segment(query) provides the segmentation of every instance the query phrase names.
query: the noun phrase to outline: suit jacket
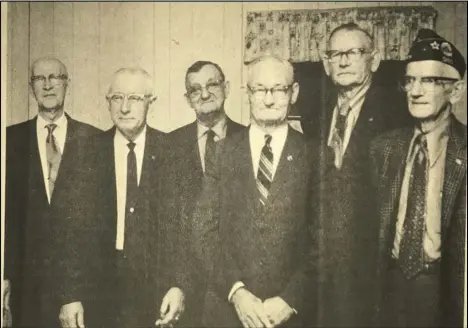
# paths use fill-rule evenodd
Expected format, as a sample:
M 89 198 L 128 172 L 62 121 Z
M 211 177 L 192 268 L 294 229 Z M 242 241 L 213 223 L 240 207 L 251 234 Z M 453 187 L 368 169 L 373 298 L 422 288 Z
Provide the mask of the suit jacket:
M 446 155 L 445 173 L 443 187 L 441 222 L 442 222 L 441 239 L 441 296 L 440 303 L 443 323 L 442 321 L 441 326 L 461 327 L 463 323 L 463 302 L 466 230 L 466 180 L 467 158 L 467 129 L 452 116 Z M 371 146 L 371 156 L 373 164 L 374 183 L 377 187 L 379 200 L 379 239 L 378 258 L 379 278 L 383 278 L 386 269 L 388 268 L 395 235 L 400 193 L 407 157 L 414 128 L 397 129 L 381 136 L 374 141 Z
M 178 256 L 174 253 L 178 242 L 176 238 L 179 221 L 168 212 L 168 208 L 178 207 L 172 200 L 173 193 L 171 186 L 176 183 L 170 172 L 164 151 L 168 148 L 165 134 L 148 127 L 138 194 L 135 209 L 131 217 L 127 213 L 126 222 L 130 220 L 131 228 L 126 225 L 125 234 L 124 260 L 115 250 L 117 207 L 117 197 L 114 156 L 114 142 L 115 128 L 73 145 L 74 152 L 80 155 L 63 168 L 66 179 L 59 179 L 56 188 L 59 193 L 53 204 L 54 217 L 57 222 L 55 238 L 58 243 L 55 268 L 64 274 L 58 278 L 59 293 L 62 305 L 75 301 L 80 301 L 84 304 L 86 325 L 90 326 L 123 327 L 152 326 L 159 315 L 159 304 L 169 288 L 175 286 L 183 287 L 179 284 L 175 273 Z M 125 274 L 121 274 L 122 260 Z
M 372 275 L 375 265 L 372 261 L 376 256 L 372 254 L 376 247 L 375 233 L 377 226 L 373 220 L 374 206 L 370 182 L 368 151 L 370 142 L 376 136 L 397 126 L 408 125 L 410 121 L 403 98 L 392 89 L 378 85 L 374 80 L 368 90 L 358 118 L 351 135 L 340 170 L 335 169 L 333 150 L 327 145 L 331 122 L 338 95 L 335 88 L 328 93 L 326 104 L 321 116 L 316 119 L 312 131 L 316 131 L 321 141 L 320 145 L 321 153 L 320 174 L 321 178 L 320 197 L 315 199 L 319 202 L 314 208 L 318 209 L 321 230 L 320 283 L 319 322 L 309 324 L 324 326 L 371 326 L 374 318 L 375 296 L 369 283 L 375 280 Z
M 44 182 L 37 137 L 37 117 L 28 121 L 7 127 L 6 157 L 5 261 L 5 279 L 10 279 L 12 283 L 12 306 L 14 323 L 23 326 L 37 325 L 40 319 L 56 321 L 58 317 L 58 309 L 45 308 L 50 305 L 50 282 L 49 278 L 50 272 L 49 260 L 50 250 L 50 208 Z M 66 114 L 68 122 L 67 131 L 63 157 L 69 152 L 69 145 L 73 140 L 90 136 L 99 132 L 97 128 L 75 120 Z M 45 318 L 51 314 L 54 318 Z M 55 313 L 44 313 L 50 311 Z
M 181 207 L 179 208 L 183 224 L 183 229 L 182 231 L 183 239 L 188 240 L 193 224 L 192 220 L 194 208 L 197 200 L 201 192 L 203 176 L 203 172 L 198 144 L 197 133 L 197 123 L 193 122 L 174 131 L 169 134 L 170 144 L 173 158 L 173 162 L 177 167 L 176 171 L 182 183 L 178 184 L 179 190 L 177 193 L 180 198 Z M 191 247 L 189 244 L 185 245 L 180 245 L 182 253 L 186 255 L 186 260 L 191 272 L 192 281 L 191 285 L 192 287 L 186 298 L 186 311 L 182 318 L 181 324 L 193 327 L 201 325 L 201 319 L 203 310 L 206 291 L 209 276 L 207 272 L 203 271 L 203 267 L 196 262 L 194 257 L 187 254 Z M 246 127 L 227 118 L 226 127 L 226 138 L 229 138 L 246 128 Z
M 212 294 L 205 307 L 205 326 L 214 327 L 232 327 L 241 326 L 233 307 L 227 300 L 230 290 L 235 282 L 242 281 L 251 292 L 263 300 L 276 296 L 280 296 L 301 315 L 306 311 L 303 306 L 305 285 L 312 280 L 309 273 L 311 259 L 309 252 L 314 244 L 310 232 L 312 219 L 308 210 L 313 156 L 317 152 L 312 152 L 301 134 L 289 128 L 287 138 L 265 208 L 260 205 L 252 164 L 248 129 L 230 138 L 220 142 L 217 148 L 216 164 L 207 166 L 211 169 L 206 172 L 203 190 L 194 215 L 196 223 L 193 240 L 198 256 L 205 261 L 205 265 L 214 269 L 212 281 L 216 294 Z M 287 325 L 302 325 L 300 317 L 294 316 Z

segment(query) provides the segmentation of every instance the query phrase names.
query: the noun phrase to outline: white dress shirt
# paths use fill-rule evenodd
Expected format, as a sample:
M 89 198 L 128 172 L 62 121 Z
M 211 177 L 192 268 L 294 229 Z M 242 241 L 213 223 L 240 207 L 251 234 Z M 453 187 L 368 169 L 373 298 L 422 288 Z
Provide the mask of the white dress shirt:
M 252 122 L 249 131 L 249 138 L 253 169 L 255 177 L 256 178 L 258 172 L 258 168 L 262 150 L 265 144 L 265 135 L 268 135 L 262 129 Z M 272 171 L 273 180 L 275 175 L 280 159 L 287 137 L 288 131 L 288 125 L 282 125 L 269 134 L 272 138 L 270 144 L 273 155 L 273 173 Z M 232 287 L 228 296 L 228 300 L 231 301 L 232 295 L 239 289 L 246 286 L 242 281 L 238 281 Z
M 114 138 L 114 158 L 116 179 L 117 201 L 117 218 L 116 241 L 116 250 L 124 250 L 125 221 L 126 205 L 127 177 L 127 156 L 130 150 L 127 145 L 130 141 L 117 129 Z M 137 168 L 137 181 L 139 186 L 140 181 L 146 138 L 146 125 L 138 137 L 134 140 L 135 146 L 134 151 L 136 156 Z
M 426 207 L 425 224 L 426 228 L 424 234 L 423 247 L 428 261 L 437 260 L 441 255 L 441 210 L 446 154 L 448 139 L 448 134 L 449 120 L 447 119 L 426 134 L 429 160 L 429 166 L 426 190 Z M 407 156 L 404 177 L 402 182 L 394 243 L 392 253 L 393 257 L 397 259 L 399 255 L 400 244 L 403 236 L 403 227 L 406 214 L 410 179 L 413 164 L 415 159 L 415 155 L 412 151 L 415 138 L 422 133 L 416 129 L 412 138 Z
M 206 126 L 201 124 L 197 120 L 197 136 L 199 151 L 203 172 L 205 171 L 205 159 L 206 145 L 207 135 L 206 133 L 210 128 Z M 210 129 L 215 133 L 214 141 L 216 142 L 226 137 L 227 125 L 227 121 L 226 117 L 224 117 L 216 124 Z
M 341 157 L 343 157 L 345 153 L 351 137 L 352 132 L 357 121 L 363 104 L 364 103 L 366 94 L 369 89 L 371 84 L 371 80 L 370 80 L 362 86 L 352 99 L 347 99 L 344 94 L 339 93 L 338 97 L 337 104 L 334 109 L 331 123 L 329 131 L 328 144 L 329 147 L 332 147 L 333 141 L 333 136 L 335 132 L 335 128 L 337 119 L 337 115 L 339 114 L 339 109 L 344 103 L 348 103 L 348 104 L 351 109 L 347 116 L 346 123 L 346 127 L 344 133 L 342 147 Z
M 52 133 L 55 138 L 61 154 L 63 154 L 66 138 L 67 133 L 68 121 L 64 113 L 53 123 L 46 120 L 39 115 L 37 117 L 37 136 L 38 146 L 41 163 L 44 182 L 45 188 L 49 203 L 50 203 L 51 199 L 48 180 L 49 171 L 47 159 L 46 148 L 46 141 L 48 134 L 48 130 L 46 126 L 50 124 L 56 124 L 57 126 Z

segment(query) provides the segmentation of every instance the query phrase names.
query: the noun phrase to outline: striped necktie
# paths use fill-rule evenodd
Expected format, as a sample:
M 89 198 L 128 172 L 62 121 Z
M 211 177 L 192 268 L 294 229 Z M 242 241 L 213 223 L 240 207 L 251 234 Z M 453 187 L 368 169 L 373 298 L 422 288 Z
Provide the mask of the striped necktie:
M 413 149 L 414 157 L 410 179 L 405 220 L 403 226 L 403 235 L 400 246 L 399 259 L 400 266 L 405 276 L 409 279 L 417 275 L 422 269 L 424 265 L 424 255 L 423 244 L 425 225 L 426 201 L 426 193 L 428 166 L 427 143 L 425 136 L 420 134 L 415 140 Z
M 266 203 L 269 194 L 269 190 L 273 179 L 273 155 L 272 150 L 270 144 L 272 139 L 272 135 L 265 135 L 265 144 L 263 148 L 261 153 L 257 175 L 256 186 L 259 191 L 260 195 L 259 200 L 263 207 Z
M 334 163 L 336 168 L 339 169 L 341 168 L 343 161 L 344 153 L 343 148 L 344 150 L 344 139 L 346 128 L 346 121 L 351 108 L 347 102 L 340 107 L 336 116 L 336 120 L 333 135 L 332 147 L 334 151 L 335 159 Z
M 56 180 L 58 173 L 61 160 L 61 152 L 58 145 L 53 133 L 57 126 L 56 124 L 47 124 L 46 127 L 48 131 L 48 134 L 46 138 L 46 154 L 48 166 L 48 174 L 49 196 L 51 200 Z

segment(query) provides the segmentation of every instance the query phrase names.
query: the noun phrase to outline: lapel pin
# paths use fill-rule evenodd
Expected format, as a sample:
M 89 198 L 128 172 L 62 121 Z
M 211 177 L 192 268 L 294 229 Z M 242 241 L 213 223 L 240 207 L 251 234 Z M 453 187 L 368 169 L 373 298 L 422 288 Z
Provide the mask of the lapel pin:
M 369 117 L 369 122 L 371 122 L 375 119 L 371 117 L 370 119 Z
M 456 158 L 458 159 L 455 160 L 456 164 L 461 165 L 462 163 L 461 159 Z
M 153 154 L 151 157 L 152 160 L 155 160 L 156 158 Z
M 288 161 L 292 161 L 293 159 L 294 158 L 290 155 L 288 155 L 287 158 Z

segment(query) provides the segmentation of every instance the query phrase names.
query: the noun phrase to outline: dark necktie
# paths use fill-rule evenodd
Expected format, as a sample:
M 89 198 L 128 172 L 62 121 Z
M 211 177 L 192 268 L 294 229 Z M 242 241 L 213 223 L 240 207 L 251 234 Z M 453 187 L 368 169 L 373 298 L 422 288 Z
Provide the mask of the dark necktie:
M 424 255 L 423 242 L 425 226 L 426 200 L 427 172 L 428 174 L 427 142 L 424 135 L 420 135 L 415 140 L 413 150 L 415 154 L 408 189 L 408 194 L 407 207 L 405 219 L 403 226 L 403 235 L 400 246 L 399 257 L 400 265 L 405 276 L 409 279 L 415 276 L 422 270 L 424 263 Z
M 262 205 L 265 205 L 269 194 L 269 190 L 273 179 L 273 155 L 272 150 L 270 144 L 272 139 L 272 135 L 265 135 L 265 144 L 263 148 L 261 153 L 257 175 L 257 179 L 256 184 L 258 190 L 260 194 L 259 200 Z
M 216 134 L 213 130 L 209 129 L 206 133 L 205 155 L 204 157 L 205 171 L 206 173 L 207 169 L 207 165 L 213 161 L 215 150 L 215 143 L 214 138 Z
M 135 216 L 138 187 L 137 176 L 137 168 L 136 155 L 134 149 L 136 144 L 132 142 L 127 143 L 129 150 L 127 157 L 127 176 L 125 216 L 124 244 L 124 248 L 127 254 L 129 249 L 134 243 L 134 234 Z
M 53 134 L 53 132 L 57 126 L 56 124 L 49 124 L 45 126 L 47 127 L 48 133 L 46 140 L 46 154 L 48 166 L 48 181 L 50 198 L 52 198 L 55 182 L 57 177 L 60 164 L 61 160 L 61 152 L 58 145 L 56 140 Z

